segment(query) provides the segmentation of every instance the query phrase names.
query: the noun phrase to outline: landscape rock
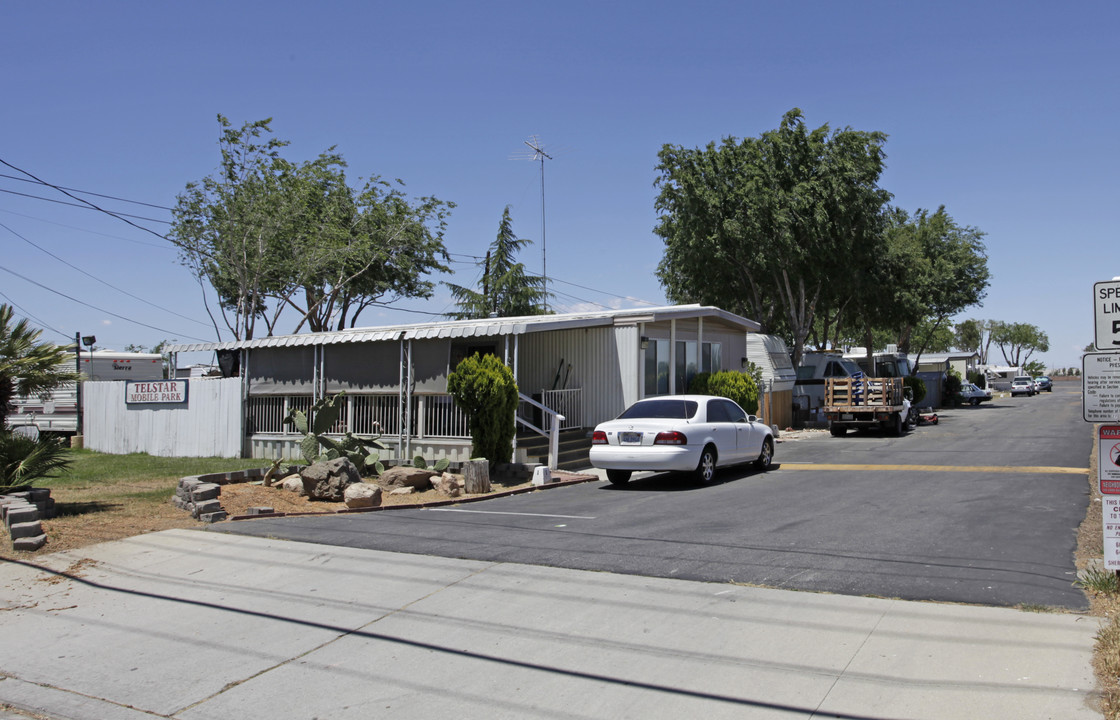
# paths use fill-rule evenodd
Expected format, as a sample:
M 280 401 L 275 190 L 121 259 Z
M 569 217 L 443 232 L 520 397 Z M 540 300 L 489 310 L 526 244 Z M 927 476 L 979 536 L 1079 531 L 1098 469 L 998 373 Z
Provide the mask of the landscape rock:
M 449 497 L 458 497 L 462 491 L 460 486 L 455 477 L 447 473 L 437 477 L 431 479 L 432 488 Z
M 279 482 L 278 487 L 286 491 L 293 492 L 302 495 L 305 493 L 302 479 L 298 474 L 294 474 L 284 478 L 284 479 Z
M 380 474 L 378 481 L 383 487 L 392 488 L 410 487 L 417 491 L 424 491 L 432 488 L 432 478 L 438 474 L 434 471 L 408 466 L 399 466 L 391 468 Z
M 392 489 L 389 493 L 391 495 L 409 495 L 414 493 L 414 488 L 410 486 L 406 486 Z
M 358 508 L 375 507 L 381 505 L 381 496 L 382 492 L 381 488 L 376 485 L 367 483 L 354 483 L 346 487 L 344 491 L 344 502 L 348 508 Z
M 303 470 L 300 474 L 305 492 L 309 499 L 336 502 L 344 502 L 344 490 L 349 485 L 361 482 L 360 474 L 356 466 L 347 458 L 339 458 L 314 464 Z

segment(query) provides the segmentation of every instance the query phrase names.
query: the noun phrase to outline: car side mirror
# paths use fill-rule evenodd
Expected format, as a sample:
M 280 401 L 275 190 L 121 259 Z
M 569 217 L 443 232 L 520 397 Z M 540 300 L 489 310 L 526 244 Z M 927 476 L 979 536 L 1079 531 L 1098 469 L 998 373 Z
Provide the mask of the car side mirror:
M 747 421 L 750 422 L 755 422 L 758 420 L 757 416 L 753 415 L 748 415 L 747 417 Z

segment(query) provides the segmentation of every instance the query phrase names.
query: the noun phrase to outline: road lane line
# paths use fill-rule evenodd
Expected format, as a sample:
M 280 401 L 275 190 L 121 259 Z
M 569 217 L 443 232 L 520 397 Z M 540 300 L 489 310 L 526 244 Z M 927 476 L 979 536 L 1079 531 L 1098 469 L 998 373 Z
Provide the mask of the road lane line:
M 582 519 L 593 520 L 598 518 L 591 516 L 577 516 L 529 513 L 491 511 L 471 510 L 451 508 L 428 508 L 429 511 L 440 512 L 454 512 L 480 514 L 488 514 L 518 516 L 568 519 Z
M 849 465 L 839 464 L 802 464 L 778 463 L 781 469 L 798 470 L 822 470 L 905 471 L 928 472 L 973 472 L 1006 473 L 1063 474 L 1088 474 L 1088 468 L 1057 467 L 1049 466 L 958 466 L 936 465 L 878 465 L 856 464 Z

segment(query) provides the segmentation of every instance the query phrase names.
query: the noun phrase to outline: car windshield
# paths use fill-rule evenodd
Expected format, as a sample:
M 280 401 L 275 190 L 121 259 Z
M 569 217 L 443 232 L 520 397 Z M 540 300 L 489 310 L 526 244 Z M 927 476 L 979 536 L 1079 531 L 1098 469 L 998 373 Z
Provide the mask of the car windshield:
M 698 406 L 697 401 L 677 399 L 657 399 L 639 402 L 633 405 L 622 413 L 618 419 L 687 419 L 693 417 L 696 413 Z

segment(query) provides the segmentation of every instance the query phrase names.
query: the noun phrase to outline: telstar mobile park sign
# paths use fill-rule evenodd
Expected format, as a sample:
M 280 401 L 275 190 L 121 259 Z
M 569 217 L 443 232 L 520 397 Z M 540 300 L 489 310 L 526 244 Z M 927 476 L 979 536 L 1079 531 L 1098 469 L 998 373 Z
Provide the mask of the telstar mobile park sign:
M 126 383 L 126 404 L 177 403 L 187 403 L 188 380 L 169 380 L 167 381 L 130 381 Z

